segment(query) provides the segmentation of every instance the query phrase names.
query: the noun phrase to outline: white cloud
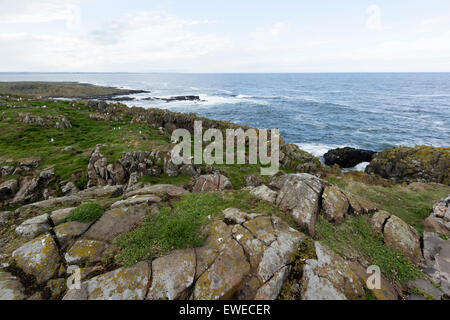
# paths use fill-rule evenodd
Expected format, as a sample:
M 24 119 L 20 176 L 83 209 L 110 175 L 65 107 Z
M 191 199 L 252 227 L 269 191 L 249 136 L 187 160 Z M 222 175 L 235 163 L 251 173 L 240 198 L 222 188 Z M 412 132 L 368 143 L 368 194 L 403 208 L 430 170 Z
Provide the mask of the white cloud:
M 439 16 L 441 17 L 436 17 L 428 19 L 423 20 L 421 21 L 421 25 L 427 26 L 432 25 L 441 24 L 443 23 L 450 22 L 450 17 L 448 16 Z
M 260 40 L 268 39 L 276 37 L 283 33 L 289 31 L 289 24 L 285 22 L 277 22 L 269 28 L 265 29 L 260 29 L 256 31 L 251 33 L 251 36 L 253 39 Z
M 16 0 L 14 1 L 5 0 L 0 1 L 0 5 L 2 9 L 0 12 L 0 24 L 23 23 L 40 23 L 61 20 L 67 21 L 71 26 L 79 24 L 80 14 L 80 8 L 77 6 L 78 0 L 42 0 L 38 1 L 30 0 Z
M 100 71 L 116 70 L 121 71 L 148 71 L 167 68 L 190 69 L 193 63 L 199 63 L 200 58 L 225 50 L 230 43 L 229 39 L 219 37 L 213 34 L 196 32 L 190 30 L 193 25 L 211 23 L 211 21 L 184 20 L 174 16 L 153 12 L 142 12 L 134 15 L 128 15 L 101 28 L 86 34 L 76 34 L 65 31 L 57 33 L 36 35 L 29 33 L 0 33 L 0 47 L 9 49 L 0 51 L 0 70 L 5 71 L 15 70 L 36 71 L 46 70 L 53 71 L 77 71 L 81 70 Z

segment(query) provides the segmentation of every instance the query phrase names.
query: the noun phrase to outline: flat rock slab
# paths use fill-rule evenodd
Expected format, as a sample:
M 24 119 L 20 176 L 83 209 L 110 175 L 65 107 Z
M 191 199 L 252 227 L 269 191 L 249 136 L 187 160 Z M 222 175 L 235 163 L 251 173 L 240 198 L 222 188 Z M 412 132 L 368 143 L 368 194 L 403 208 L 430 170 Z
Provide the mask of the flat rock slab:
M 364 288 L 364 284 L 361 280 L 351 269 L 347 262 L 328 248 L 318 242 L 315 242 L 317 260 L 308 259 L 303 271 L 301 298 L 304 300 L 355 300 L 364 299 L 365 295 Z
M 18 227 L 15 230 L 18 235 L 28 240 L 34 239 L 36 237 L 49 231 L 51 227 L 49 223 L 49 214 L 44 214 L 31 219 L 25 221 Z
M 171 197 L 178 197 L 189 192 L 183 188 L 173 185 L 162 184 L 160 185 L 154 185 L 135 190 L 130 192 L 126 193 L 126 197 L 131 197 L 137 195 L 143 195 L 154 194 L 159 196 L 163 196 L 167 195 Z
M 0 301 L 23 300 L 26 298 L 24 292 L 24 288 L 20 281 L 16 277 L 9 273 L 0 271 Z
M 272 190 L 268 187 L 264 185 L 251 189 L 250 194 L 253 196 L 267 202 L 274 204 L 276 200 L 277 196 L 277 192 L 276 192 Z
M 147 209 L 145 205 L 136 205 L 138 206 L 114 208 L 108 211 L 83 235 L 83 239 L 89 239 L 103 241 L 111 241 L 119 235 L 131 231 L 143 222 L 147 215 Z
M 39 284 L 42 284 L 46 282 L 54 276 L 59 268 L 60 264 L 60 258 L 57 246 L 51 235 L 47 234 L 39 237 L 25 244 L 13 252 L 12 256 L 17 266 L 26 273 L 34 276 Z
M 119 197 L 123 192 L 123 186 L 121 185 L 117 185 L 113 186 L 105 186 L 88 188 L 88 189 L 79 192 L 75 195 L 85 198 L 112 198 Z
M 152 262 L 152 283 L 146 300 L 174 300 L 180 298 L 184 291 L 193 284 L 196 268 L 196 257 L 193 249 L 186 249 L 188 250 L 176 251 L 167 256 L 157 259 Z
M 72 211 L 76 209 L 77 208 L 66 208 L 64 209 L 56 210 L 51 213 L 50 218 L 55 226 L 56 226 L 64 222 L 65 222 L 66 218 L 72 213 Z
M 126 206 L 131 206 L 135 205 L 144 204 L 158 203 L 162 201 L 163 200 L 159 197 L 154 195 L 136 195 L 127 199 L 115 202 L 116 203 L 112 204 L 111 208 L 114 208 Z
M 147 262 L 141 262 L 131 268 L 123 268 L 96 277 L 82 284 L 86 287 L 89 300 L 143 300 L 145 297 L 151 277 L 151 269 Z
M 76 241 L 74 245 L 65 253 L 65 259 L 68 265 L 72 265 L 91 264 L 101 261 L 102 254 L 107 247 L 106 243 L 102 241 L 90 240 L 85 240 L 81 239 Z
M 77 222 L 76 220 L 71 222 L 65 223 L 58 226 L 54 229 L 54 232 L 58 241 L 60 245 L 63 249 L 69 246 L 74 242 L 76 238 L 80 236 L 89 228 L 90 224 L 86 223 Z

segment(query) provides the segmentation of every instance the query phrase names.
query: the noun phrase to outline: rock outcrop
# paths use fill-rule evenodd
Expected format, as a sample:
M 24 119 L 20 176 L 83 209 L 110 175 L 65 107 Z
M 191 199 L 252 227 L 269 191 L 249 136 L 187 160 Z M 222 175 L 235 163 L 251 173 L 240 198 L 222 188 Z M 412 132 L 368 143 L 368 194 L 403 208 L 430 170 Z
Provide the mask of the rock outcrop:
M 337 164 L 342 168 L 350 168 L 354 167 L 359 164 L 365 162 L 371 162 L 376 152 L 372 151 L 352 148 L 348 147 L 335 149 L 329 151 L 324 155 L 325 163 L 330 166 Z
M 397 182 L 434 182 L 450 185 L 450 148 L 437 148 L 426 146 L 418 146 L 414 148 L 400 147 L 385 150 L 377 154 L 365 171 L 370 174 L 377 174 L 387 179 L 391 179 Z
M 205 192 L 218 191 L 229 190 L 233 188 L 231 183 L 228 178 L 218 173 L 214 173 L 216 174 L 206 175 L 200 176 L 196 181 L 192 191 L 195 193 Z
M 391 215 L 383 211 L 375 213 L 371 220 L 373 226 L 376 231 L 383 233 L 385 242 L 388 246 L 398 250 L 399 251 L 413 262 L 417 264 L 422 261 L 422 254 L 420 242 L 420 236 L 419 232 L 395 215 Z
M 432 214 L 424 221 L 424 226 L 425 230 L 435 232 L 449 236 L 450 236 L 450 194 L 447 197 L 441 200 L 434 205 Z
M 424 272 L 429 275 L 434 282 L 438 284 L 444 293 L 450 296 L 450 240 L 444 240 L 435 233 L 425 232 L 423 237 L 424 249 L 423 247 L 424 259 L 424 266 L 425 264 Z

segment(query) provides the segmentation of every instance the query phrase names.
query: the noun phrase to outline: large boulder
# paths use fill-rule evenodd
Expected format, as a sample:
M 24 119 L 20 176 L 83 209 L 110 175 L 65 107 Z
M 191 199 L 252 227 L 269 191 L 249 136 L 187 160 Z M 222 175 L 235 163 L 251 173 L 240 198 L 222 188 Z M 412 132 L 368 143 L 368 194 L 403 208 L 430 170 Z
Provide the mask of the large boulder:
M 231 183 L 228 178 L 220 174 L 216 173 L 209 175 L 202 175 L 197 179 L 193 188 L 193 192 L 197 193 L 204 192 L 231 190 L 233 187 Z
M 276 203 L 282 211 L 289 211 L 294 219 L 301 229 L 313 236 L 315 233 L 315 225 L 320 208 L 320 198 L 322 194 L 324 186 L 324 182 L 320 179 L 312 175 L 303 173 L 298 174 L 289 174 L 283 175 L 270 184 L 279 191 Z
M 141 224 L 147 215 L 147 209 L 146 205 L 137 205 L 135 206 L 114 208 L 104 213 L 100 219 L 83 235 L 83 239 L 103 241 L 111 241 L 120 234 L 128 232 L 137 227 Z
M 80 265 L 84 264 L 87 265 L 96 263 L 100 261 L 104 251 L 108 246 L 106 242 L 93 240 L 79 239 L 73 245 L 65 254 L 64 257 L 68 265 Z
M 336 223 L 342 223 L 349 210 L 350 206 L 349 202 L 346 195 L 338 188 L 334 186 L 327 186 L 324 190 L 322 198 L 322 208 L 326 217 L 328 221 Z
M 176 251 L 167 256 L 157 259 L 152 262 L 152 284 L 149 290 L 147 297 L 148 300 L 173 300 L 181 298 L 188 298 L 182 294 L 194 283 L 195 275 L 196 255 L 193 249 Z
M 60 264 L 60 257 L 57 245 L 50 234 L 45 234 L 25 244 L 13 252 L 12 256 L 16 266 L 21 269 L 27 274 L 34 276 L 38 284 L 44 284 L 55 275 L 59 268 Z
M 38 236 L 49 231 L 51 227 L 49 223 L 49 214 L 45 214 L 31 219 L 28 219 L 15 229 L 16 233 L 20 236 L 25 238 L 29 240 L 33 239 Z
M 141 262 L 130 268 L 123 268 L 98 276 L 83 283 L 83 287 L 85 287 L 87 291 L 88 300 L 144 300 L 151 278 L 151 269 L 147 262 Z
M 370 174 L 377 174 L 385 178 L 394 180 L 398 182 L 412 182 L 416 181 L 423 182 L 434 182 L 450 185 L 450 148 L 438 148 L 426 146 L 418 146 L 414 148 L 400 147 L 385 150 L 377 154 L 365 171 Z
M 277 193 L 266 186 L 262 185 L 251 190 L 250 194 L 255 197 L 273 204 L 275 203 L 277 197 Z
M 385 224 L 384 229 L 384 235 L 385 241 L 387 245 L 402 252 L 405 256 L 409 257 L 412 262 L 417 263 L 421 261 L 422 256 L 421 252 L 420 239 L 420 235 L 415 229 L 399 218 L 397 216 L 391 215 Z
M 193 299 L 276 299 L 280 292 L 289 272 L 291 261 L 298 247 L 305 239 L 304 235 L 291 228 L 281 219 L 257 214 L 249 214 L 231 208 L 224 211 L 226 223 L 217 221 L 208 226 L 209 236 L 204 247 L 196 249 L 197 263 L 197 278 L 193 295 Z
M 351 168 L 363 162 L 371 162 L 376 152 L 372 151 L 352 148 L 348 147 L 344 147 L 346 148 L 342 148 L 334 149 L 329 151 L 324 155 L 325 163 L 330 166 L 337 164 L 342 168 Z
M 425 269 L 424 267 L 424 272 L 428 274 L 435 283 L 440 286 L 440 287 L 444 293 L 450 296 L 450 240 L 444 240 L 437 234 L 429 232 L 425 232 L 423 237 L 424 249 L 423 247 Z
M 317 260 L 307 260 L 303 270 L 302 287 L 301 296 L 303 300 L 355 300 L 364 299 L 365 295 L 364 287 L 364 283 L 352 270 L 347 262 L 327 247 L 316 241 L 315 245 Z
M 433 207 L 433 211 L 429 217 L 424 221 L 424 226 L 425 230 L 429 231 L 436 232 L 449 236 L 450 234 L 450 194 L 446 198 L 442 199 L 436 203 Z

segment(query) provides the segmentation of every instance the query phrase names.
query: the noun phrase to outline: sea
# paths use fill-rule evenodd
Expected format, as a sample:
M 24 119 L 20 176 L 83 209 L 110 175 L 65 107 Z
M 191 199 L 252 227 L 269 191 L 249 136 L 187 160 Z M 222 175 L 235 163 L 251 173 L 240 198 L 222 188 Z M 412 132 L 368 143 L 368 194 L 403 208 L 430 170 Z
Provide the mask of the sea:
M 396 146 L 428 145 L 450 147 L 450 73 L 346 73 L 286 74 L 189 74 L 167 73 L 0 73 L 0 81 L 73 81 L 98 85 L 149 91 L 149 93 L 132 95 L 134 100 L 123 103 L 148 108 L 161 108 L 179 112 L 192 113 L 214 119 L 229 121 L 258 128 L 270 129 L 278 128 L 287 142 L 297 144 L 303 149 L 321 158 L 328 150 L 346 146 L 377 151 Z M 198 95 L 201 101 L 184 101 L 166 102 L 159 100 L 148 101 L 144 98 L 166 98 L 184 95 Z

